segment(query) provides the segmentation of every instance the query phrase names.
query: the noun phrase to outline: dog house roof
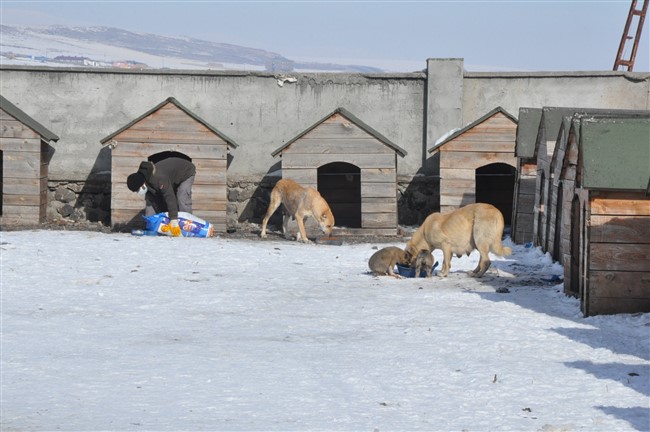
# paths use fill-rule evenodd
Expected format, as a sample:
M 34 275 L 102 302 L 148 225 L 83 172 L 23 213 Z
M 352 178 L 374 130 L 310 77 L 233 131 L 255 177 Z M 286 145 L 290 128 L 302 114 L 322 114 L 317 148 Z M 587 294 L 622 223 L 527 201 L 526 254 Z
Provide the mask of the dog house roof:
M 170 97 L 165 100 L 156 106 L 135 119 L 126 125 L 99 141 L 103 145 L 108 143 L 109 141 L 122 132 L 128 129 L 140 121 L 161 108 L 166 104 L 171 103 L 187 114 L 189 116 L 207 128 L 234 148 L 238 147 L 238 144 L 233 140 L 188 109 L 173 97 Z
M 536 139 L 533 157 L 537 157 L 538 150 L 542 141 L 556 141 L 558 137 L 564 118 L 568 116 L 572 116 L 577 113 L 591 113 L 595 114 L 601 112 L 606 114 L 609 110 L 603 110 L 590 108 L 566 107 L 542 107 L 542 114 Z
M 17 120 L 28 127 L 48 141 L 58 141 L 59 137 L 16 106 L 4 97 L 0 95 L 0 108 L 9 114 Z
M 428 151 L 430 153 L 437 151 L 440 147 L 469 130 L 491 117 L 495 114 L 500 112 L 510 119 L 515 123 L 517 123 L 517 119 L 499 106 L 495 108 L 478 119 L 472 122 L 464 127 L 457 130 L 454 130 L 451 134 L 440 141 L 436 142 Z
M 338 113 L 349 120 L 357 126 L 386 145 L 391 148 L 401 156 L 403 157 L 407 155 L 407 151 L 392 142 L 373 128 L 345 109 L 341 106 L 312 125 L 280 147 L 271 153 L 273 158 L 303 136 L 318 126 L 333 115 Z
M 532 158 L 535 153 L 535 145 L 539 128 L 542 112 L 542 108 L 529 108 L 525 107 L 519 109 L 519 118 L 517 130 L 515 152 L 515 157 Z
M 650 139 L 650 117 L 640 118 L 629 118 L 615 117 L 611 118 L 585 117 L 580 120 L 580 163 L 582 167 L 582 185 L 589 189 L 629 190 L 642 191 L 647 190 L 650 173 Z
M 554 160 L 561 145 L 565 145 L 572 135 L 578 143 L 580 135 L 580 123 L 582 118 L 589 117 L 594 119 L 621 118 L 650 118 L 650 111 L 638 110 L 617 110 L 595 109 L 577 112 L 570 116 L 563 117 L 560 128 L 558 132 L 557 144 L 554 153 L 553 158 Z

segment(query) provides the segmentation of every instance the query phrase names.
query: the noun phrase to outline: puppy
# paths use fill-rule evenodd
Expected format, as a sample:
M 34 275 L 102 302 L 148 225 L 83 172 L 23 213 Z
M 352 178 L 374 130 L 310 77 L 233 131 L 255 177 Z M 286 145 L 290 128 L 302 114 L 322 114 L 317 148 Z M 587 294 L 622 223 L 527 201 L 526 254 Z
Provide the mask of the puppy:
M 369 260 L 368 265 L 374 276 L 383 275 L 389 275 L 397 278 L 401 278 L 401 276 L 394 273 L 394 268 L 397 263 L 403 264 L 407 262 L 407 256 L 405 251 L 398 247 L 390 246 L 379 250 L 372 255 Z
M 415 273 L 416 278 L 420 277 L 421 272 L 423 269 L 425 273 L 425 277 L 430 278 L 431 276 L 434 260 L 433 256 L 431 252 L 427 250 L 420 250 L 416 257 L 414 261 Z

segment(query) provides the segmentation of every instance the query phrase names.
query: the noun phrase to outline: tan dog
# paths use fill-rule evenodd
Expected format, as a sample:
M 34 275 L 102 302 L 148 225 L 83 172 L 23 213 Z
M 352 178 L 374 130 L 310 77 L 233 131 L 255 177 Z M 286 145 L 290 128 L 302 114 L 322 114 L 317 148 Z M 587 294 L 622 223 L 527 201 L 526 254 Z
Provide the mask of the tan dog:
M 478 266 L 469 274 L 473 277 L 480 277 L 487 271 L 491 264 L 488 254 L 490 251 L 500 256 L 510 255 L 512 251 L 510 247 L 504 247 L 501 242 L 504 226 L 503 216 L 497 208 L 489 204 L 478 203 L 471 204 L 446 214 L 436 213 L 429 215 L 407 243 L 406 250 L 412 257 L 422 249 L 430 250 L 441 249 L 443 253 L 443 263 L 439 276 L 446 277 L 450 269 L 450 262 L 453 254 L 460 256 L 465 253 L 469 254 L 476 248 L 480 254 L 480 260 Z
M 311 187 L 303 187 L 293 180 L 289 179 L 281 179 L 276 184 L 271 193 L 271 200 L 262 224 L 261 237 L 266 238 L 266 227 L 270 218 L 280 205 L 284 205 L 286 211 L 284 215 L 283 224 L 283 232 L 286 237 L 287 233 L 287 228 L 290 217 L 296 218 L 299 230 L 296 237 L 297 241 L 302 241 L 306 243 L 310 242 L 306 234 L 304 224 L 304 219 L 311 215 L 318 222 L 321 230 L 329 236 L 334 225 L 334 217 L 328 204 L 322 197 L 317 190 Z
M 408 261 L 407 252 L 400 248 L 394 246 L 390 246 L 381 249 L 374 253 L 370 258 L 368 262 L 368 265 L 373 275 L 389 275 L 397 278 L 401 278 L 401 276 L 394 273 L 394 268 L 397 263 L 402 264 L 406 264 Z
M 420 277 L 421 272 L 423 269 L 425 273 L 425 277 L 429 278 L 431 275 L 434 263 L 434 259 L 432 253 L 428 250 L 420 250 L 415 258 L 414 262 L 411 266 L 415 268 L 415 278 Z

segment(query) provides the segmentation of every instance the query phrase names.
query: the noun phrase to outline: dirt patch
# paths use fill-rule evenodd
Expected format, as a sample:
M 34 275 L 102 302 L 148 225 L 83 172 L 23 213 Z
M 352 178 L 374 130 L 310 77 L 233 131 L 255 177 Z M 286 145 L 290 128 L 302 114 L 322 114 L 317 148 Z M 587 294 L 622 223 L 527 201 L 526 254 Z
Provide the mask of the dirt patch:
M 0 226 L 0 231 L 50 230 L 57 231 L 81 231 L 111 233 L 117 232 L 109 226 L 96 222 L 80 222 L 58 221 L 32 225 L 20 225 Z M 400 227 L 398 230 L 399 234 L 395 236 L 350 235 L 336 236 L 345 244 L 370 243 L 406 243 L 414 228 L 406 227 Z M 252 223 L 240 223 L 236 229 L 230 229 L 226 232 L 220 232 L 215 234 L 215 238 L 234 239 L 260 239 L 261 225 Z M 273 231 L 269 230 L 267 233 L 269 240 L 277 240 L 296 241 L 292 239 L 286 239 L 280 231 Z

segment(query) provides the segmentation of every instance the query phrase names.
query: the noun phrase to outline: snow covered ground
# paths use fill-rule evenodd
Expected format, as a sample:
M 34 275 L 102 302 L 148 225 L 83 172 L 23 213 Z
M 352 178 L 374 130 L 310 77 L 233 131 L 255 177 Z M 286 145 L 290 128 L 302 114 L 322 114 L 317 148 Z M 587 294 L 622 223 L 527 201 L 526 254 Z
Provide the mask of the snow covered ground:
M 464 274 L 476 266 L 478 254 L 452 260 L 452 272 L 447 279 L 395 279 L 367 274 L 367 260 L 377 248 L 404 243 L 358 243 L 339 246 L 305 245 L 283 240 L 139 237 L 128 234 L 33 230 L 0 233 L 1 267 L 1 414 L 2 430 L 85 430 L 138 431 L 205 430 L 464 431 L 646 431 L 650 429 L 650 314 L 581 317 L 577 300 L 565 297 L 556 279 L 563 270 L 537 249 L 513 245 L 513 256 L 494 259 L 492 269 L 479 281 Z

